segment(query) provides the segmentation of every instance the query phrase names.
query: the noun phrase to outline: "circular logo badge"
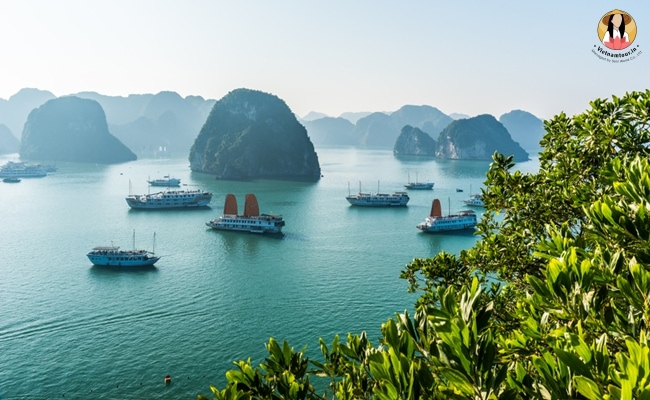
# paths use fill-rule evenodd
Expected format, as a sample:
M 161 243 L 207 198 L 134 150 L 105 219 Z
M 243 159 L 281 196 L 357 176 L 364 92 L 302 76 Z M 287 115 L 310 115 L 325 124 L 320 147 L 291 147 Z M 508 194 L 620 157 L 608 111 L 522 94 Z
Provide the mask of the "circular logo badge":
M 607 13 L 599 20 L 597 30 L 599 39 L 606 48 L 613 50 L 621 50 L 625 49 L 633 43 L 636 37 L 637 31 L 637 27 L 635 22 L 631 15 L 621 10 L 616 9 Z

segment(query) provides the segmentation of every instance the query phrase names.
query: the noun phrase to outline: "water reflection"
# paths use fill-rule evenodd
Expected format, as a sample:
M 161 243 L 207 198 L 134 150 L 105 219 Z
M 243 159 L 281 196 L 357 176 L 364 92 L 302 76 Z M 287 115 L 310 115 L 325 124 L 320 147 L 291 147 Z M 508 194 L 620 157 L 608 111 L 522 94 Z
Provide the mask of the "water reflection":
M 120 266 L 103 266 L 93 265 L 90 269 L 90 274 L 97 277 L 106 277 L 113 276 L 119 274 L 128 274 L 141 275 L 155 273 L 159 273 L 158 269 L 155 265 L 145 266 L 130 267 Z

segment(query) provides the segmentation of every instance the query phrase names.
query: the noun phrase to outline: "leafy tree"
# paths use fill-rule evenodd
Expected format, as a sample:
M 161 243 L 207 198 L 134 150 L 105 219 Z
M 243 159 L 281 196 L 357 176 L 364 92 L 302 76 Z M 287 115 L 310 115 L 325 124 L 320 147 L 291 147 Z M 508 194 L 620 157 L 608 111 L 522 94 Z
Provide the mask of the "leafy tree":
M 648 341 L 650 318 L 650 163 L 648 159 L 650 90 L 592 102 L 590 110 L 570 118 L 563 114 L 547 121 L 539 172 L 531 175 L 513 171 L 512 159 L 496 154 L 487 175 L 484 196 L 489 213 L 480 224 L 481 241 L 457 257 L 443 252 L 428 260 L 417 259 L 406 266 L 401 276 L 409 281 L 411 290 L 421 292 L 414 315 L 399 314 L 382 325 L 382 335 L 377 344 L 371 344 L 364 334 L 348 336 L 344 344 L 336 336 L 329 347 L 320 339 L 323 361 L 309 360 L 286 343 L 281 346 L 271 339 L 268 345 L 269 357 L 256 369 L 247 361 L 236 362 L 237 370 L 227 372 L 228 385 L 223 389 L 212 388 L 215 399 L 558 399 L 650 399 L 650 347 Z M 324 393 L 317 393 L 312 382 L 324 382 Z

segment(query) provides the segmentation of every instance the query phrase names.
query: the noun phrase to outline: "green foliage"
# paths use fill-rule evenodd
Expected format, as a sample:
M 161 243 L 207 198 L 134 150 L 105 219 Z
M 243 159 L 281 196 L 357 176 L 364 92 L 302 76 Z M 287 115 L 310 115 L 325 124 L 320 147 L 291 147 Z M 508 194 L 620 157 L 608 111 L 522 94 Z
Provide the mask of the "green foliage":
M 596 100 L 589 111 L 568 119 L 563 113 L 547 122 L 540 171 L 535 174 L 512 173 L 512 158 L 496 154 L 487 176 L 484 197 L 489 211 L 480 228 L 481 241 L 457 257 L 443 252 L 428 260 L 415 259 L 401 272 L 413 291 L 421 293 L 414 315 L 399 314 L 383 324 L 378 346 L 373 346 L 364 334 L 348 335 L 346 344 L 335 337 L 330 347 L 321 339 L 322 361 L 308 360 L 285 343 L 281 348 L 272 338 L 267 347 L 271 356 L 259 368 L 253 368 L 249 361 L 236 363 L 238 370 L 227 373 L 228 385 L 222 390 L 212 389 L 216 399 L 449 399 L 650 399 L 650 348 L 647 335 L 650 330 L 650 164 L 648 160 L 650 91 L 630 93 L 610 101 Z M 314 392 L 312 384 L 328 388 L 321 395 Z

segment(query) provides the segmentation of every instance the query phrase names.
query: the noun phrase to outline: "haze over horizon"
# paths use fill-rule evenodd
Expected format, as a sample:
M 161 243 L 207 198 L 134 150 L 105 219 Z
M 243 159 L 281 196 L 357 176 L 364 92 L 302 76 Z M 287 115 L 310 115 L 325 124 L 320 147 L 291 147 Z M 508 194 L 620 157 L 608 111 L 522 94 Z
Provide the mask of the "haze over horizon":
M 547 119 L 561 111 L 571 115 L 587 109 L 591 100 L 650 88 L 650 57 L 647 53 L 650 4 L 631 0 L 606 4 L 591 1 L 522 3 L 503 1 L 485 3 L 412 1 L 401 4 L 384 0 L 351 2 L 336 0 L 318 4 L 295 1 L 266 2 L 259 0 L 237 2 L 197 0 L 187 2 L 145 0 L 104 2 L 27 0 L 18 2 L 0 1 L 0 55 L 0 99 L 7 99 L 25 87 L 46 90 L 58 96 L 87 91 L 113 96 L 174 91 L 183 96 L 195 95 L 218 100 L 232 90 L 243 87 L 271 93 L 283 99 L 295 114 L 301 117 L 313 111 L 336 117 L 345 112 L 394 111 L 407 104 L 435 106 L 447 114 L 490 114 L 498 116 L 517 108 Z M 599 59 L 591 50 L 599 44 L 596 27 L 602 16 L 616 7 L 632 15 L 639 30 L 633 45 L 639 48 L 634 60 L 615 64 Z

